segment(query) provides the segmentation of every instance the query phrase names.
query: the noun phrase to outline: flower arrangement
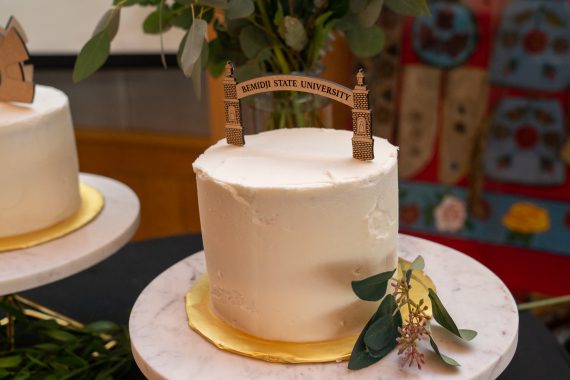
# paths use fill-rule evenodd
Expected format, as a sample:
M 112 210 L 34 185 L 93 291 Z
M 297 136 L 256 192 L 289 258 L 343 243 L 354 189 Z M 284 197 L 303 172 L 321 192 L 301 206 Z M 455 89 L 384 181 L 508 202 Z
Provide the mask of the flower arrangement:
M 376 22 L 384 6 L 399 14 L 416 16 L 429 13 L 425 0 L 278 0 L 274 1 L 254 0 L 114 0 L 113 5 L 102 17 L 97 25 L 91 38 L 80 51 L 74 66 L 73 79 L 77 83 L 95 73 L 106 61 L 109 55 L 111 42 L 117 33 L 122 9 L 133 6 L 144 6 L 152 9 L 143 24 L 143 32 L 160 35 L 172 28 L 179 28 L 186 31 L 178 50 L 178 63 L 185 75 L 192 79 L 199 94 L 201 70 L 206 67 L 213 76 L 220 76 L 228 59 L 236 64 L 240 81 L 264 73 L 287 73 L 314 70 L 320 66 L 323 52 L 327 47 L 333 31 L 346 35 L 349 47 L 356 56 L 364 58 L 373 56 L 382 50 L 384 36 Z M 215 31 L 215 37 L 207 42 L 206 35 L 209 23 Z
M 396 270 L 375 275 L 359 281 L 352 281 L 352 289 L 359 298 L 366 301 L 377 301 L 382 300 L 376 312 L 365 326 L 358 338 L 353 349 L 348 365 L 349 369 L 355 370 L 367 367 L 375 363 L 390 353 L 394 348 L 398 347 L 398 355 L 402 355 L 402 364 L 410 366 L 414 364 L 420 369 L 425 362 L 424 354 L 419 350 L 419 343 L 424 340 L 429 340 L 430 345 L 436 354 L 446 365 L 455 366 L 460 365 L 457 361 L 441 352 L 434 339 L 431 332 L 431 324 L 432 316 L 444 329 L 463 340 L 470 341 L 477 336 L 477 331 L 466 329 L 459 329 L 445 308 L 436 292 L 422 283 L 414 272 L 422 271 L 425 265 L 423 257 L 419 256 L 411 263 L 399 262 L 400 276 L 395 279 Z M 425 287 L 428 293 L 429 302 L 423 299 L 413 300 L 410 294 L 412 278 L 416 279 L 416 284 Z M 389 283 L 392 291 L 387 292 Z

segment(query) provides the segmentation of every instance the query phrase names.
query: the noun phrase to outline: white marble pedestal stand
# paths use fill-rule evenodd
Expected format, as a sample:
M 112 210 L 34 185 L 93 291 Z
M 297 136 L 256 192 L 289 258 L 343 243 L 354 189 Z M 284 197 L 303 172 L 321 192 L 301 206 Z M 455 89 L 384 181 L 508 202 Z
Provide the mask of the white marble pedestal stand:
M 104 195 L 105 201 L 104 208 L 96 218 L 81 228 L 61 238 L 29 248 L 25 249 L 4 252 L 0 252 L 0 296 L 7 296 L 54 282 L 82 271 L 100 262 L 116 252 L 129 241 L 136 231 L 139 222 L 140 206 L 138 198 L 134 192 L 127 186 L 115 180 L 97 175 L 81 174 L 80 181 L 95 187 Z
M 426 240 L 400 234 L 400 256 L 411 261 L 420 253 L 426 260 L 426 272 L 435 283 L 439 296 L 459 327 L 477 330 L 479 334 L 472 342 L 466 343 L 455 338 L 434 324 L 433 333 L 441 351 L 457 360 L 462 367 L 451 368 L 442 364 L 426 344 L 426 364 L 420 372 L 417 368 L 400 367 L 400 359 L 394 351 L 377 363 L 365 369 L 354 371 L 347 370 L 347 362 L 320 364 L 275 364 L 244 357 L 218 349 L 188 327 L 183 297 L 194 281 L 205 271 L 204 253 L 200 252 L 174 265 L 153 280 L 141 294 L 133 307 L 129 324 L 134 357 L 141 371 L 151 380 L 206 379 L 356 379 L 360 380 L 409 379 L 425 380 L 460 379 L 464 380 L 495 379 L 506 367 L 512 358 L 516 349 L 518 333 L 518 313 L 512 296 L 501 280 L 485 267 L 468 256 L 449 248 Z

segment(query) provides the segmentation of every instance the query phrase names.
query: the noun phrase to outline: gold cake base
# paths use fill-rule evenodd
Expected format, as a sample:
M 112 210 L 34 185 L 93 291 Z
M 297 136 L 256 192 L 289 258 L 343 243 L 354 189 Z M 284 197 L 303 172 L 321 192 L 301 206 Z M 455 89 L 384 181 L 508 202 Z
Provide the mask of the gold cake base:
M 81 205 L 78 211 L 70 217 L 52 226 L 36 231 L 15 236 L 0 238 L 0 253 L 2 252 L 28 248 L 57 239 L 75 231 L 87 224 L 97 217 L 103 208 L 105 203 L 103 194 L 95 188 L 82 182 L 80 188 Z
M 216 317 L 210 309 L 209 296 L 209 282 L 207 273 L 204 273 L 193 285 L 185 297 L 185 304 L 189 327 L 220 349 L 241 355 L 270 362 L 281 363 L 321 363 L 348 360 L 358 335 L 351 336 L 333 340 L 318 342 L 285 342 L 264 340 L 247 334 L 233 327 Z M 431 305 L 428 295 L 427 287 L 435 290 L 434 282 L 423 272 L 419 273 L 415 272 L 411 282 L 411 298 L 416 302 L 423 298 L 425 303 L 430 307 L 427 313 L 431 313 Z M 405 260 L 400 259 L 398 272 L 399 276 L 411 264 Z M 402 317 L 406 319 L 405 310 L 402 310 Z

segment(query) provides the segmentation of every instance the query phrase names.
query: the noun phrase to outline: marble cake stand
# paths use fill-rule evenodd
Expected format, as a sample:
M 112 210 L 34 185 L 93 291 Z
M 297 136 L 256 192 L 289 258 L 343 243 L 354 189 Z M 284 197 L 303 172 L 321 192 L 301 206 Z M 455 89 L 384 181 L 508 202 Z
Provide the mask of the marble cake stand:
M 103 193 L 105 200 L 104 208 L 95 219 L 83 227 L 61 238 L 40 245 L 25 249 L 4 252 L 0 252 L 0 296 L 7 295 L 45 285 L 87 269 L 105 259 L 117 251 L 130 240 L 138 227 L 140 206 L 138 198 L 134 192 L 127 186 L 113 179 L 91 174 L 80 174 L 80 180 L 96 188 Z
M 426 366 L 420 371 L 415 368 L 402 368 L 398 357 L 394 351 L 375 365 L 359 371 L 348 371 L 346 362 L 321 364 L 274 364 L 244 357 L 219 350 L 188 327 L 184 303 L 184 296 L 198 276 L 205 272 L 204 252 L 193 255 L 169 268 L 149 284 L 139 297 L 132 310 L 129 324 L 134 357 L 141 371 L 150 379 L 236 379 L 356 379 L 360 380 L 375 379 L 438 379 L 495 379 L 506 367 L 514 355 L 517 344 L 518 330 L 518 314 L 515 302 L 505 285 L 489 270 L 473 259 L 455 250 L 426 240 L 400 234 L 400 256 L 409 260 L 422 253 L 426 262 L 426 271 L 438 287 L 438 293 L 451 314 L 460 327 L 475 329 L 479 334 L 475 340 L 469 343 L 463 343 L 438 327 L 433 328 L 434 336 L 441 350 L 462 363 L 460 368 L 446 368 L 430 350 L 426 350 Z

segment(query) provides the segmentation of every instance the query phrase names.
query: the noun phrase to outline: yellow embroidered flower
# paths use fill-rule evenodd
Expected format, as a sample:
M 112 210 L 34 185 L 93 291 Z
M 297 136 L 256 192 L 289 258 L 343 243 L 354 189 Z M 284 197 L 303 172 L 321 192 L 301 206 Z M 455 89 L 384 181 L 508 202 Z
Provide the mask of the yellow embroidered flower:
M 531 234 L 545 232 L 550 228 L 550 222 L 548 213 L 546 209 L 537 206 L 531 203 L 525 202 L 519 202 L 512 205 L 511 206 L 507 214 L 503 215 L 502 222 L 505 227 L 511 231 L 526 234 Z

